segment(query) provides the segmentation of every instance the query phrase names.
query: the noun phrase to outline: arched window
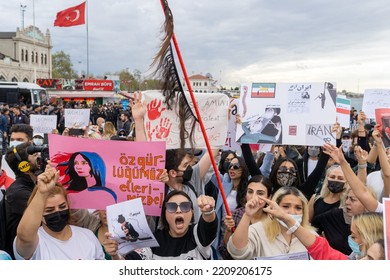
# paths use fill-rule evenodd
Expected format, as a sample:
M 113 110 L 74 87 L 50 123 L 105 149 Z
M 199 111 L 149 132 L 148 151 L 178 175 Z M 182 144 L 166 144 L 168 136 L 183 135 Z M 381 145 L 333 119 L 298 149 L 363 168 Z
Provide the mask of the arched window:
M 207 82 L 204 82 L 204 86 L 207 86 Z
M 47 55 L 45 53 L 44 58 L 44 62 L 46 66 L 47 63 Z
M 5 77 L 1 75 L 0 76 L 0 81 L 6 81 Z
M 25 61 L 28 62 L 28 52 L 26 49 L 25 54 Z
M 26 77 L 25 79 L 24 77 L 23 82 L 27 82 L 28 84 L 29 81 Z
M 17 78 L 15 77 L 13 77 L 11 81 L 14 82 L 18 82 Z
M 24 51 L 22 48 L 21 53 L 21 61 L 24 61 Z
M 43 66 L 44 62 L 44 56 L 42 52 L 41 57 L 41 63 Z
M 38 59 L 38 52 L 36 52 L 35 55 L 35 62 L 38 63 L 39 62 Z
M 31 55 L 31 62 L 34 63 L 34 53 L 32 50 Z

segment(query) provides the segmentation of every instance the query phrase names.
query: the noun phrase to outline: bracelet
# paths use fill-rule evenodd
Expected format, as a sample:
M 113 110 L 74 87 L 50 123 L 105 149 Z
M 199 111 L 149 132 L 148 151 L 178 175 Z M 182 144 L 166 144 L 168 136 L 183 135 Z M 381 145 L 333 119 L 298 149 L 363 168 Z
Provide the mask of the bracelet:
M 292 227 L 287 230 L 287 234 L 290 235 L 294 233 L 300 226 L 300 224 L 297 220 L 296 222 Z
M 367 163 L 365 164 L 358 164 L 358 168 L 360 169 L 364 169 L 367 168 Z
M 213 214 L 215 211 L 215 209 L 210 210 L 212 211 L 206 212 L 202 212 L 202 214 L 207 216 Z

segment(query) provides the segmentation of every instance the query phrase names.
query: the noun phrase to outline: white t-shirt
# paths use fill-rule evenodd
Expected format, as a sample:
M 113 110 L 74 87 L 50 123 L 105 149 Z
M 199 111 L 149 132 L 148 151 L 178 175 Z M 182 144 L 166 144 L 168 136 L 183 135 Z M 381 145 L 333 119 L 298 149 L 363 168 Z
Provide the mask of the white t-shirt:
M 236 199 L 237 195 L 237 190 L 231 190 L 231 191 L 226 198 L 230 211 L 232 211 L 237 208 L 237 203 Z
M 310 175 L 315 168 L 317 164 L 318 160 L 313 160 L 309 158 L 308 161 L 308 167 L 307 178 Z
M 374 189 L 375 192 L 377 196 L 377 200 L 380 202 L 384 196 L 384 182 L 382 177 L 381 170 L 377 171 L 374 171 L 368 174 L 367 176 L 366 185 Z
M 72 235 L 70 239 L 65 241 L 59 240 L 51 236 L 41 227 L 38 230 L 39 242 L 31 260 L 104 260 L 104 255 L 101 244 L 91 230 L 75 226 L 70 226 L 72 231 Z M 15 257 L 18 260 L 23 260 L 25 259 L 16 252 L 16 236 L 13 246 Z

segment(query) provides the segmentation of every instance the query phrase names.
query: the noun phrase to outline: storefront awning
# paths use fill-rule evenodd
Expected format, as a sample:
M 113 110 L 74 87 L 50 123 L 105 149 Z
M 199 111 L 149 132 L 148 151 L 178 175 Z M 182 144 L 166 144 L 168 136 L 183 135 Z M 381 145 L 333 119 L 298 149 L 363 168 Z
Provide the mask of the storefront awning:
M 62 98 L 89 98 L 106 97 L 110 98 L 119 97 L 115 92 L 107 91 L 52 91 L 48 90 L 49 97 Z

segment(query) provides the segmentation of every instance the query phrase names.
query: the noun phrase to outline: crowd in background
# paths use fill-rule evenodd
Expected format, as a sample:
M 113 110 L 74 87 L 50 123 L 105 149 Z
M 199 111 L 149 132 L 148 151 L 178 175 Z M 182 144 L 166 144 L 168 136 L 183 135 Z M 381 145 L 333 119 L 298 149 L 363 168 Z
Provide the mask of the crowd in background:
M 384 259 L 384 239 L 382 198 L 390 196 L 390 149 L 384 147 L 380 128 L 366 118 L 364 112 L 351 111 L 351 126 L 343 129 L 337 121 L 333 127 L 337 140 L 336 145 L 326 143 L 322 146 L 269 145 L 268 151 L 260 151 L 256 145 L 242 144 L 241 151 L 213 150 L 211 155 L 206 150 L 166 150 L 166 173 L 159 179 L 165 183 L 165 198 L 160 217 L 148 217 L 149 225 L 161 247 L 136 249 L 123 255 L 118 253 L 118 244 L 108 233 L 105 211 L 70 210 L 67 194 L 63 186 L 58 184 L 58 174 L 53 166 L 48 165 L 41 175 L 35 157 L 26 152 L 29 145 L 42 145 L 42 135 L 34 134 L 29 124 L 29 117 L 33 114 L 57 115 L 57 129 L 52 132 L 69 137 L 69 128 L 64 127 L 64 108 L 87 108 L 86 103 L 69 103 L 65 105 L 30 106 L 1 104 L 0 126 L 4 158 L 15 176 L 9 176 L 2 170 L 0 185 L 5 191 L 1 206 L 5 209 L 0 218 L 5 229 L 4 257 L 20 259 L 247 259 L 287 255 L 306 252 L 309 259 Z M 141 101 L 141 96 L 136 96 L 126 111 L 120 104 L 91 105 L 90 126 L 85 129 L 82 137 L 115 141 L 147 141 L 143 124 L 146 109 Z M 30 170 L 22 173 L 18 164 L 22 160 L 29 161 Z M 211 168 L 211 157 L 217 160 L 218 174 Z M 218 176 L 222 184 L 226 207 L 218 184 Z

